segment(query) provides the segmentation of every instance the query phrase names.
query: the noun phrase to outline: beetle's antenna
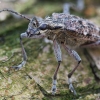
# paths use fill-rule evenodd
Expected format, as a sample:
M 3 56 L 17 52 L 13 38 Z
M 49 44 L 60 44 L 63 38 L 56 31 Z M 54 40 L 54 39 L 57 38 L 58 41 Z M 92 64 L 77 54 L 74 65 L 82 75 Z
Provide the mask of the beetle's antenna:
M 30 21 L 30 18 L 26 17 L 26 16 L 19 13 L 15 11 L 8 9 L 2 9 L 4 10 L 0 10 L 0 13 L 4 11 L 7 11 L 15 14 L 21 17 Z

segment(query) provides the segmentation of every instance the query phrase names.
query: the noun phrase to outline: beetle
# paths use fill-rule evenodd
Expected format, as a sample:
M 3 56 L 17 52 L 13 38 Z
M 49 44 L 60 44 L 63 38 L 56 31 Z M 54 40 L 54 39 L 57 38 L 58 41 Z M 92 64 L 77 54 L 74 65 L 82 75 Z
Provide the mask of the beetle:
M 46 38 L 53 41 L 53 43 L 54 53 L 57 60 L 58 64 L 53 76 L 52 85 L 52 92 L 53 96 L 56 92 L 57 90 L 56 84 L 57 86 L 57 74 L 60 66 L 61 60 L 62 62 L 61 51 L 60 46 L 64 47 L 64 48 L 70 55 L 71 56 L 77 61 L 77 64 L 73 70 L 68 74 L 68 78 L 69 88 L 74 94 L 75 95 L 77 94 L 75 90 L 73 84 L 72 86 L 72 82 L 71 78 L 73 74 L 81 62 L 81 59 L 77 52 L 74 49 L 73 51 L 73 47 L 95 46 L 99 46 L 100 44 L 100 28 L 88 20 L 84 19 L 74 15 L 62 13 L 53 13 L 52 16 L 49 17 L 49 16 L 43 19 L 39 17 L 34 16 L 32 19 L 27 17 L 26 16 L 9 9 L 4 9 L 0 11 L 0 12 L 7 11 L 13 13 L 22 17 L 23 18 L 27 19 L 29 22 L 27 30 L 23 33 L 21 33 L 20 38 L 20 42 L 22 50 L 23 57 L 23 61 L 18 66 L 14 66 L 13 68 L 18 69 L 22 68 L 26 63 L 27 59 L 27 55 L 24 48 L 22 41 L 22 38 L 34 38 L 32 39 Z

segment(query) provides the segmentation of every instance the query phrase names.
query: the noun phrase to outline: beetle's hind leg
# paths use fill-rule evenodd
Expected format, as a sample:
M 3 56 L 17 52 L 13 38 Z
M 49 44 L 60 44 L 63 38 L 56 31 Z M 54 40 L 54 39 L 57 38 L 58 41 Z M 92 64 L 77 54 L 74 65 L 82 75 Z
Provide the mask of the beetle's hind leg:
M 69 89 L 72 90 L 70 91 L 74 93 L 74 95 L 78 95 L 77 94 L 72 84 L 71 76 L 72 76 L 74 72 L 77 68 L 79 65 L 81 61 L 78 61 L 78 63 L 75 67 L 68 75 L 68 79 Z
M 66 46 L 67 45 L 62 44 L 65 49 L 72 57 L 78 61 L 77 65 L 75 67 L 68 75 L 68 79 L 69 89 L 72 90 L 70 91 L 74 93 L 75 96 L 77 94 L 72 84 L 72 82 L 71 78 L 73 74 L 79 65 L 81 61 L 81 59 L 77 52 L 73 50 L 72 50 Z
M 53 77 L 52 88 L 52 93 L 54 96 L 57 90 L 57 86 L 56 88 L 57 82 L 57 75 L 60 65 L 61 61 L 58 61 L 58 65 L 56 69 Z
M 60 65 L 60 64 L 62 60 L 60 47 L 56 40 L 54 40 L 53 45 L 54 49 L 54 53 L 56 58 L 58 62 L 58 65 L 53 76 L 52 89 L 52 93 L 54 96 L 57 90 L 57 86 L 56 88 L 57 82 L 57 75 Z

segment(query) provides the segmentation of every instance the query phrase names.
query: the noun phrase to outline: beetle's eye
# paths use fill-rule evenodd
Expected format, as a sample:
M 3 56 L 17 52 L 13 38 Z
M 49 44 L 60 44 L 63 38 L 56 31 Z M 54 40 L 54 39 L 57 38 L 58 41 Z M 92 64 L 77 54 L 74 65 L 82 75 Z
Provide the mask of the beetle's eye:
M 34 26 L 36 26 L 34 22 L 33 25 Z
M 33 24 L 33 27 L 36 27 L 36 25 L 37 27 L 36 22 L 31 23 Z

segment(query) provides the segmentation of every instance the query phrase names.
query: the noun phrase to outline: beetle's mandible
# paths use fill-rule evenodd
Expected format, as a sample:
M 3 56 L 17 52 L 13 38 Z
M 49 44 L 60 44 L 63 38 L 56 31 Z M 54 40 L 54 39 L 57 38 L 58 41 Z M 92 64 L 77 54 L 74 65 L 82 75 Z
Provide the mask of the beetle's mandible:
M 27 56 L 24 47 L 23 48 L 22 38 L 34 38 L 32 39 L 39 38 L 47 38 L 53 41 L 54 53 L 56 58 L 58 62 L 58 65 L 55 71 L 53 78 L 52 90 L 52 94 L 55 94 L 57 89 L 56 87 L 57 81 L 57 73 L 60 66 L 61 60 L 62 62 L 61 51 L 60 46 L 63 46 L 66 51 L 77 61 L 77 65 L 75 67 L 68 75 L 69 88 L 75 95 L 77 94 L 72 84 L 72 82 L 71 78 L 73 74 L 79 65 L 81 61 L 81 59 L 77 52 L 73 50 L 72 51 L 73 47 L 90 46 L 100 46 L 100 28 L 95 25 L 91 22 L 85 19 L 83 19 L 77 16 L 63 13 L 53 13 L 51 17 L 47 17 L 43 19 L 35 16 L 31 19 L 23 15 L 11 10 L 7 9 L 4 9 L 0 11 L 0 12 L 7 11 L 15 14 L 20 16 L 21 17 L 26 19 L 29 20 L 29 24 L 27 29 L 26 32 L 22 33 L 20 36 L 20 41 L 23 55 L 23 59 L 22 63 L 17 66 L 15 66 L 12 68 L 18 69 L 22 68 L 26 63 L 27 59 Z

